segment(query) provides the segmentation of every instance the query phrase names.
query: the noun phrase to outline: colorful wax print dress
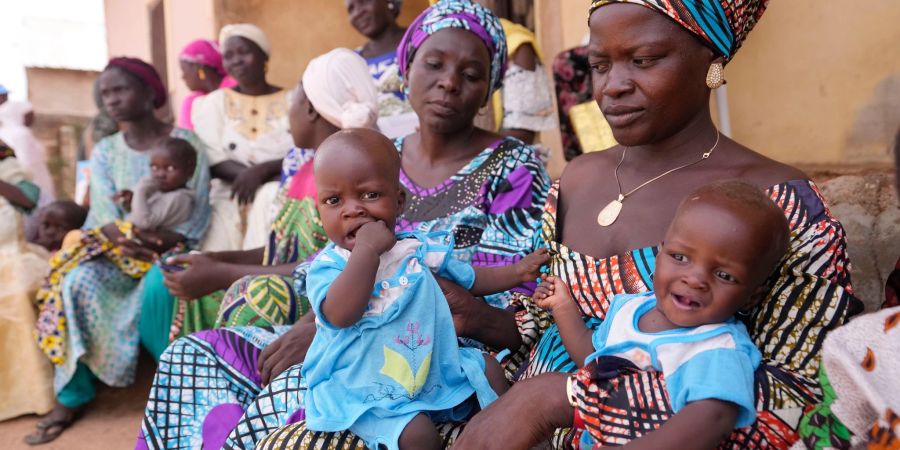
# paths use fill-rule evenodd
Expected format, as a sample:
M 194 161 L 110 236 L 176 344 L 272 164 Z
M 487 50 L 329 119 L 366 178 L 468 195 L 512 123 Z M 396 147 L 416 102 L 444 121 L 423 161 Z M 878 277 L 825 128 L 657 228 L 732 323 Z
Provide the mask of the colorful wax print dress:
M 789 249 L 770 285 L 766 298 L 744 321 L 753 342 L 762 354 L 762 361 L 755 374 L 757 420 L 752 426 L 737 429 L 721 446 L 727 448 L 789 447 L 798 437 L 796 430 L 805 405 L 822 395 L 816 378 L 822 342 L 826 333 L 844 323 L 861 308 L 861 303 L 852 294 L 844 231 L 839 222 L 831 216 L 814 184 L 807 180 L 793 180 L 767 188 L 770 197 L 784 212 L 792 234 Z M 547 372 L 576 372 L 574 390 L 579 403 L 575 414 L 585 426 L 569 436 L 558 435 L 557 445 L 563 446 L 578 442 L 582 431 L 588 433 L 597 446 L 624 444 L 662 425 L 672 415 L 672 404 L 665 387 L 666 380 L 657 372 L 635 372 L 610 379 L 597 364 L 587 364 L 579 371 L 565 351 L 557 328 L 546 314 L 536 318 L 543 331 L 522 376 L 528 377 Z M 564 280 L 580 308 L 589 327 L 596 329 L 606 319 L 613 297 L 618 294 L 652 291 L 657 247 L 638 248 L 622 254 L 599 258 L 574 251 L 558 240 L 557 217 L 558 183 L 552 187 L 543 216 L 542 237 L 551 254 L 550 272 Z M 531 299 L 524 299 L 523 306 L 538 315 L 530 305 Z
M 475 393 L 482 408 L 497 398 L 485 376 L 485 364 L 481 351 L 459 347 L 448 304 L 432 272 L 468 288 L 474 283 L 474 272 L 471 266 L 453 257 L 453 239 L 446 233 L 401 233 L 394 247 L 382 255 L 371 297 L 363 317 L 351 327 L 339 328 L 329 323 L 322 308 L 329 288 L 345 268 L 351 252 L 331 244 L 312 262 L 307 279 L 307 292 L 316 315 L 317 333 L 306 357 L 301 373 L 308 383 L 305 404 L 307 424 L 311 430 L 336 432 L 348 429 L 358 435 L 373 449 L 383 445 L 397 450 L 399 436 L 412 418 L 420 412 L 436 413 L 435 421 L 463 420 L 472 411 L 466 401 Z
M 666 380 L 667 393 L 672 402 L 672 409 L 676 413 L 688 403 L 701 400 L 716 399 L 733 403 L 741 407 L 736 426 L 743 427 L 752 424 L 756 416 L 754 400 L 753 374 L 761 359 L 760 353 L 751 341 L 745 326 L 732 317 L 725 322 L 688 328 L 679 328 L 651 333 L 641 331 L 638 326 L 640 318 L 656 306 L 657 300 L 653 293 L 620 294 L 613 299 L 605 320 L 593 334 L 592 339 L 595 350 L 586 360 L 593 361 L 599 358 L 615 357 L 627 360 L 638 370 L 654 370 L 662 373 Z

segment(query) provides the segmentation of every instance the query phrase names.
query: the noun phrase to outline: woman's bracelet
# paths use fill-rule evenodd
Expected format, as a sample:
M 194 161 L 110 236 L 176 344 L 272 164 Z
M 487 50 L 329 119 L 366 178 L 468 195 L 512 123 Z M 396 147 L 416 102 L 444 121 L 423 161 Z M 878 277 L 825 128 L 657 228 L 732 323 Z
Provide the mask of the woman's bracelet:
M 578 409 L 578 405 L 577 398 L 574 391 L 575 375 L 569 375 L 566 380 L 566 391 L 567 399 L 571 407 Z

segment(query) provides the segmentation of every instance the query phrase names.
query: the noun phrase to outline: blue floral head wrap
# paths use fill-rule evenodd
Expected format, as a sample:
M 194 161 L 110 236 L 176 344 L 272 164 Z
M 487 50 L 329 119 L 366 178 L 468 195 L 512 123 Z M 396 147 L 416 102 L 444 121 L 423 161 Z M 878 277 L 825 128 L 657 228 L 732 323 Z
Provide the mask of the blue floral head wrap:
M 398 47 L 397 56 L 401 77 L 408 84 L 408 72 L 417 50 L 431 35 L 440 30 L 448 28 L 458 28 L 468 30 L 477 36 L 486 46 L 491 59 L 491 66 L 489 95 L 502 86 L 503 76 L 506 68 L 507 54 L 506 38 L 500 21 L 490 10 L 468 0 L 442 0 L 422 12 L 408 28 Z

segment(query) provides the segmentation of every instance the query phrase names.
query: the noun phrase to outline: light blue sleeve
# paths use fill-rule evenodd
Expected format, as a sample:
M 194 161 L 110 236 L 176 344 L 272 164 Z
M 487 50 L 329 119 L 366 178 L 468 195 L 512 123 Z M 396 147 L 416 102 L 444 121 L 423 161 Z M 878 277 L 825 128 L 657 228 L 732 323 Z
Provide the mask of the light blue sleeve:
M 445 278 L 467 289 L 471 289 L 475 280 L 475 273 L 471 264 L 462 262 L 453 256 L 454 241 L 452 235 L 446 232 L 424 233 L 416 233 L 416 236 L 422 243 L 417 252 L 420 260 L 439 277 Z
M 326 249 L 316 257 L 316 259 L 310 265 L 306 281 L 306 292 L 312 308 L 316 316 L 316 320 L 324 326 L 334 329 L 340 329 L 330 323 L 323 313 L 322 306 L 324 302 L 328 291 L 331 285 L 346 266 L 346 261 L 341 258 L 336 254 Z
M 687 404 L 698 400 L 716 399 L 736 404 L 740 410 L 736 425 L 737 428 L 751 425 L 756 420 L 756 413 L 754 389 L 754 367 L 752 355 L 739 345 L 737 349 L 713 349 L 698 354 L 685 363 L 665 379 L 666 385 L 673 411 L 677 413 Z

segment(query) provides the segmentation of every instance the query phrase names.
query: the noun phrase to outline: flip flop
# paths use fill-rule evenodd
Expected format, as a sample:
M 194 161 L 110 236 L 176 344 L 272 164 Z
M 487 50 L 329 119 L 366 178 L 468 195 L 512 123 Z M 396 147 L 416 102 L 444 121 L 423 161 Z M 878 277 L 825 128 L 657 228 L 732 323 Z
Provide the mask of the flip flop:
M 29 445 L 39 445 L 51 442 L 59 437 L 75 420 L 74 413 L 71 417 L 63 419 L 46 419 L 39 422 L 36 427 L 37 431 L 25 437 L 24 442 Z

